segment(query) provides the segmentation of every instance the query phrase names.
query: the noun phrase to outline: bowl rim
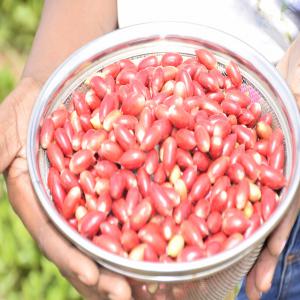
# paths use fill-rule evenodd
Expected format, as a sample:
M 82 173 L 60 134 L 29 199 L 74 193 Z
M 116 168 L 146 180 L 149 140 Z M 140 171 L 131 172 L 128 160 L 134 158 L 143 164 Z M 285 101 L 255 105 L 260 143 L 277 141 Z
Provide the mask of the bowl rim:
M 82 47 L 69 56 L 52 74 L 44 85 L 36 101 L 28 130 L 27 151 L 28 167 L 33 187 L 40 203 L 49 218 L 59 231 L 68 238 L 71 242 L 91 255 L 99 262 L 111 263 L 122 268 L 128 268 L 134 272 L 147 272 L 162 276 L 174 273 L 180 274 L 188 272 L 192 273 L 211 268 L 231 260 L 243 253 L 249 252 L 258 242 L 263 240 L 275 227 L 291 205 L 299 183 L 300 163 L 296 156 L 300 151 L 300 129 L 295 120 L 300 120 L 297 106 L 293 96 L 286 83 L 274 67 L 259 53 L 250 46 L 235 37 L 216 29 L 206 26 L 192 23 L 167 21 L 169 22 L 160 22 L 139 24 L 116 30 L 93 40 Z M 216 255 L 193 262 L 171 263 L 167 264 L 135 261 L 115 255 L 101 249 L 72 229 L 49 202 L 48 196 L 45 192 L 40 181 L 36 161 L 36 138 L 42 113 L 50 96 L 69 75 L 85 61 L 104 50 L 132 40 L 144 40 L 155 37 L 162 39 L 171 36 L 175 36 L 211 42 L 218 44 L 222 40 L 222 47 L 234 53 L 242 53 L 242 58 L 254 62 L 256 67 L 272 85 L 277 87 L 277 93 L 284 96 L 287 112 L 290 116 L 293 128 L 295 145 L 293 151 L 295 156 L 294 175 L 286 195 L 286 199 L 281 204 L 281 210 L 276 209 L 268 221 L 250 237 L 231 249 Z

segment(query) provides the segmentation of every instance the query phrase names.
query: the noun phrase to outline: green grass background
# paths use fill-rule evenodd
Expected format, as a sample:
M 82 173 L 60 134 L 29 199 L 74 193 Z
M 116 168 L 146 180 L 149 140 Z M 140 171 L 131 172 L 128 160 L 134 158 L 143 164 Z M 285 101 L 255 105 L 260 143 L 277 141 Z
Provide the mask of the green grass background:
M 60 274 L 56 267 L 45 258 L 41 254 L 35 243 L 11 208 L 7 195 L 3 176 L 0 175 L 0 300 L 71 300 L 81 299 L 77 293 L 70 285 Z M 0 102 L 13 89 L 18 80 L 28 53 L 31 47 L 32 41 L 39 19 L 43 1 L 37 0 L 0 0 Z

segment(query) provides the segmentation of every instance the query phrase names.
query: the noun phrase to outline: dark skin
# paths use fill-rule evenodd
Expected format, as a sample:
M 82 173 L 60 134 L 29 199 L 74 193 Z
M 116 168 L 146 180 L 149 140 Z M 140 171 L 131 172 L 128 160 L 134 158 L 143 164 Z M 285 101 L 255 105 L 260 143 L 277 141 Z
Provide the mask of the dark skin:
M 86 299 L 106 299 L 127 300 L 131 299 L 131 290 L 129 285 L 123 277 L 112 273 L 100 267 L 74 247 L 54 228 L 39 205 L 32 187 L 28 173 L 25 149 L 28 124 L 32 108 L 35 102 L 41 86 L 57 66 L 72 52 L 89 41 L 101 35 L 113 30 L 117 27 L 117 16 L 116 1 L 108 0 L 66 0 L 56 1 L 46 0 L 40 24 L 21 80 L 17 87 L 4 101 L 0 107 L 0 172 L 5 172 L 10 202 L 18 215 L 36 241 L 44 255 L 56 265 L 61 272 L 82 295 Z M 286 242 L 299 211 L 300 202 L 297 196 L 287 216 L 270 237 L 257 262 L 252 269 L 247 278 L 246 291 L 251 300 L 259 299 L 261 292 L 265 292 L 270 288 L 275 268 L 280 254 Z M 298 103 L 300 103 L 300 39 L 299 37 L 279 64 L 278 69 L 287 81 L 295 95 Z

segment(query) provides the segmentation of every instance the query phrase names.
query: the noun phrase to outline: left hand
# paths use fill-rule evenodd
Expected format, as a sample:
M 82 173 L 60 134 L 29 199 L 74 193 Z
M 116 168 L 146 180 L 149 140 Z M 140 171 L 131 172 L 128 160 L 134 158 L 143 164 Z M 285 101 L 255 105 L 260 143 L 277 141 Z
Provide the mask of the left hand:
M 98 266 L 95 262 L 67 241 L 64 237 L 54 226 L 47 217 L 40 205 L 32 187 L 27 165 L 26 152 L 26 146 L 27 130 L 32 108 L 40 89 L 38 83 L 31 78 L 24 78 L 0 106 L 0 172 L 4 171 L 8 190 L 9 199 L 15 211 L 22 221 L 38 245 L 45 256 L 57 266 L 59 270 L 79 292 L 85 299 L 90 300 L 111 299 L 109 300 L 131 300 L 131 289 L 126 279 L 103 268 Z
M 294 201 L 287 214 L 283 220 L 268 239 L 256 263 L 248 275 L 246 282 L 246 292 L 250 300 L 255 300 L 260 299 L 261 293 L 266 293 L 271 287 L 273 277 L 279 257 L 285 246 L 298 215 L 300 208 L 300 188 L 298 188 Z M 279 63 L 277 67 L 282 76 L 286 80 L 294 95 L 299 108 L 300 106 L 300 35 L 298 37 L 287 51 L 285 55 Z

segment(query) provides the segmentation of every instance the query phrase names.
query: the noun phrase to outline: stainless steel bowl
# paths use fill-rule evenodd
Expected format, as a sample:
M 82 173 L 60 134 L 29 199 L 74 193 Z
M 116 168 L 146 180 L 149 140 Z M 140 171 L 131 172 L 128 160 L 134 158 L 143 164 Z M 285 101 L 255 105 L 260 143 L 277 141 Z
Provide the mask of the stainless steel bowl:
M 300 135 L 298 110 L 294 99 L 286 84 L 275 69 L 267 60 L 246 44 L 229 35 L 211 28 L 187 23 L 166 22 L 139 25 L 112 32 L 89 43 L 70 56 L 53 74 L 45 84 L 37 100 L 33 111 L 28 134 L 27 152 L 29 169 L 33 186 L 41 205 L 50 219 L 63 235 L 82 251 L 106 268 L 142 282 L 149 282 L 169 283 L 158 286 L 168 299 L 222 299 L 230 289 L 232 289 L 249 270 L 255 261 L 266 238 L 284 216 L 292 202 L 298 185 L 300 170 L 298 155 L 300 148 L 299 139 Z M 132 261 L 109 253 L 99 248 L 73 230 L 58 213 L 53 203 L 46 184 L 48 165 L 47 158 L 44 151 L 39 148 L 39 133 L 41 120 L 51 113 L 60 103 L 67 103 L 71 92 L 81 86 L 87 77 L 106 66 L 123 58 L 138 60 L 147 55 L 151 54 L 160 55 L 168 51 L 179 52 L 185 57 L 194 56 L 194 50 L 201 47 L 207 48 L 215 53 L 220 70 L 232 58 L 239 63 L 244 82 L 243 87 L 249 90 L 262 105 L 264 111 L 272 112 L 274 120 L 274 127 L 281 127 L 284 133 L 286 158 L 285 173 L 288 181 L 287 185 L 281 192 L 281 203 L 271 217 L 256 233 L 231 250 L 195 262 L 166 264 Z M 174 287 L 177 292 L 175 296 Z

